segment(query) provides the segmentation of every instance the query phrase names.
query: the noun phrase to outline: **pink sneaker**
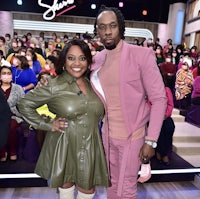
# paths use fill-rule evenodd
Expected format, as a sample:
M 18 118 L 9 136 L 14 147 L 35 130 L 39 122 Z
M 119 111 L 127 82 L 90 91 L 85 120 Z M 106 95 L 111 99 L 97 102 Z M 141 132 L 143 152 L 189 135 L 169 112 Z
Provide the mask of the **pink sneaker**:
M 151 168 L 150 163 L 146 164 L 142 164 L 141 167 L 141 173 L 139 179 L 138 177 L 138 182 L 143 183 L 147 181 L 151 178 Z

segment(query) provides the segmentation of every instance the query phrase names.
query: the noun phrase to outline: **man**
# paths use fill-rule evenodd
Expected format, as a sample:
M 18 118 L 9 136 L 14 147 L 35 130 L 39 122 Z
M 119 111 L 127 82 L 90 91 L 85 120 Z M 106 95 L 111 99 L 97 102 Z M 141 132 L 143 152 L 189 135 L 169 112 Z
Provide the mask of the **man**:
M 91 81 L 94 89 L 104 103 L 106 112 L 103 122 L 102 133 L 108 166 L 110 170 L 111 184 L 113 185 L 107 190 L 108 199 L 135 199 L 137 191 L 137 179 L 141 161 L 148 161 L 154 155 L 156 144 L 162 124 L 164 118 L 167 100 L 163 82 L 161 75 L 157 66 L 155 56 L 153 50 L 143 47 L 128 44 L 122 40 L 124 39 L 125 24 L 123 16 L 118 9 L 104 6 L 100 8 L 98 15 L 97 15 L 94 27 L 94 33 L 99 36 L 106 49 L 100 52 L 95 56 L 92 68 Z M 151 107 L 148 106 L 148 100 L 152 103 Z
M 9 131 L 11 118 L 11 114 L 9 106 L 5 97 L 4 96 L 3 92 L 1 90 L 0 93 L 0 147 L 6 146 L 5 145 L 7 142 L 8 135 Z

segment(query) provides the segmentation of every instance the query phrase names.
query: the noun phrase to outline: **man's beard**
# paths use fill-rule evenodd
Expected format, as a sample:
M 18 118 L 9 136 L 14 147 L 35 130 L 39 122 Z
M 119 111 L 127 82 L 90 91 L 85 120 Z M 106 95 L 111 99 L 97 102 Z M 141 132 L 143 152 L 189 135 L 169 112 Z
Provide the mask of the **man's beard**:
M 112 50 L 116 48 L 116 44 L 112 44 L 112 45 L 107 46 L 109 45 L 105 45 L 105 48 L 108 50 Z

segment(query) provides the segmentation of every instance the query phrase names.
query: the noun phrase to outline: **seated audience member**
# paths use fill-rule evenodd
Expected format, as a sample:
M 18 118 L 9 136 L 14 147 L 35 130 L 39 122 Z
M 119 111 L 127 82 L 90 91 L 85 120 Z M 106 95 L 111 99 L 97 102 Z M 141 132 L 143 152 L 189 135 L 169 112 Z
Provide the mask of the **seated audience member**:
M 21 47 L 18 53 L 18 55 L 26 56 L 27 47 L 23 46 L 25 47 Z
M 183 54 L 184 46 L 182 44 L 178 44 L 180 45 L 177 45 L 175 51 L 176 49 L 177 57 L 177 64 L 178 64 L 181 56 L 183 56 Z
M 160 66 L 160 70 L 162 75 L 165 76 L 165 80 L 166 86 L 170 88 L 173 95 L 174 93 L 175 82 L 176 76 L 176 65 L 172 63 L 172 56 L 169 54 L 168 54 L 165 59 L 165 62 L 161 63 Z
M 47 56 L 52 55 L 52 53 L 55 48 L 54 44 L 55 46 L 55 44 L 53 40 L 49 40 L 48 43 L 48 45 L 46 49 L 45 50 L 46 57 L 49 57 Z
M 32 37 L 32 33 L 30 32 L 29 32 L 26 34 L 27 38 L 26 46 L 28 47 L 32 46 L 30 44 L 31 42 L 30 41 Z
M 187 62 L 188 65 L 190 70 L 194 69 L 193 68 L 193 63 L 191 57 L 190 57 L 188 52 L 186 51 L 185 50 L 183 57 L 181 57 L 181 59 L 178 64 L 177 69 L 178 70 L 181 68 L 183 63 Z
M 28 47 L 27 44 L 28 40 L 27 35 L 23 35 L 22 38 L 23 43 L 24 41 L 24 46 Z
M 163 78 L 165 85 L 166 95 L 168 100 L 167 103 L 167 107 L 165 115 L 165 119 L 164 119 L 160 133 L 157 144 L 156 153 L 156 158 L 165 166 L 169 166 L 170 164 L 169 152 L 172 147 L 172 140 L 175 128 L 175 125 L 173 120 L 171 117 L 174 106 L 173 97 L 172 93 L 170 88 L 166 86 L 166 76 L 163 76 Z
M 42 69 L 42 67 L 40 63 L 37 59 L 37 56 L 33 49 L 29 47 L 26 52 L 26 57 L 28 61 L 29 66 L 34 72 L 36 76 L 36 78 Z
M 45 42 L 44 32 L 40 32 L 39 37 L 39 46 L 40 46 L 42 50 L 42 54 L 45 59 L 46 57 L 45 51 L 46 45 L 46 40 Z
M 46 63 L 44 68 L 42 69 L 40 73 L 45 72 L 49 72 L 51 76 L 55 76 L 53 77 L 57 76 L 55 70 L 56 64 L 57 66 L 58 59 L 55 57 L 51 55 L 49 55 L 46 59 Z
M 30 41 L 30 46 L 27 48 L 31 47 L 29 48 L 33 49 L 36 54 L 37 58 L 37 59 L 40 63 L 42 67 L 44 67 L 45 61 L 45 59 L 43 55 L 43 51 L 42 50 L 40 45 L 39 47 L 39 40 L 38 40 L 35 38 L 31 38 Z
M 0 147 L 4 147 L 6 145 L 8 136 L 9 129 L 10 127 L 11 115 L 9 106 L 3 92 L 0 91 Z
M 191 99 L 191 104 L 190 108 L 187 113 L 186 117 L 186 121 L 193 124 L 200 126 L 200 76 L 197 76 L 195 80 L 194 79 L 193 88 Z
M 23 40 L 18 38 L 17 40 L 17 44 L 19 48 L 19 50 L 23 47 L 25 46 Z
M 173 43 L 171 38 L 170 37 L 167 41 L 167 43 L 168 44 L 164 45 L 163 52 L 164 57 L 166 57 L 167 54 L 172 54 L 173 48 Z
M 3 52 L 4 51 L 0 50 L 0 66 L 9 66 L 10 67 L 11 66 L 10 62 L 6 61 L 4 55 L 3 56 Z
M 5 56 L 6 58 L 7 53 L 6 55 L 7 52 L 5 42 L 5 38 L 2 36 L 0 36 L 0 50 L 2 50 L 4 58 Z
M 5 42 L 6 52 L 6 56 L 8 54 L 8 50 L 12 47 L 11 35 L 8 33 L 6 33 L 5 36 Z
M 63 41 L 65 45 L 69 40 L 68 34 L 67 36 L 66 33 L 63 37 Z
M 15 54 L 13 62 L 16 64 L 13 66 L 11 66 L 12 72 L 12 79 L 13 83 L 15 83 L 21 86 L 22 86 L 23 89 L 25 93 L 26 93 L 35 87 L 37 83 L 36 75 L 35 74 L 31 68 L 29 66 L 27 58 L 25 56 L 17 55 L 16 55 Z
M 187 62 L 184 62 L 181 67 L 177 72 L 176 74 L 175 91 L 175 99 L 176 97 L 175 103 L 175 107 L 179 108 L 180 109 L 185 109 L 187 110 L 189 108 L 191 99 L 192 86 L 193 82 L 193 76 L 192 72 L 189 68 L 189 66 Z
M 197 66 L 192 70 L 194 80 L 197 76 L 200 76 L 200 61 L 199 59 Z
M 157 62 L 156 60 L 158 66 L 165 61 L 163 54 L 163 50 L 161 46 L 160 45 L 156 47 L 155 52 L 156 58 Z
M 189 54 L 193 61 L 195 63 L 198 57 L 198 51 L 196 50 L 198 50 L 197 46 L 192 46 L 189 51 L 190 54 Z
M 192 104 L 196 105 L 200 105 L 200 76 L 197 76 L 195 80 L 194 79 L 193 88 L 191 99 L 192 97 L 191 102 Z
M 13 32 L 13 39 L 17 40 L 18 38 L 18 33 L 17 32 Z
M 60 54 L 61 54 L 61 50 L 57 49 L 55 49 L 53 50 L 51 55 L 52 55 L 57 58 L 59 58 Z
M 56 40 L 55 45 L 56 48 L 63 49 L 65 44 L 64 45 L 64 41 L 63 43 L 60 36 L 57 36 Z
M 10 108 L 11 114 L 11 121 L 9 133 L 7 143 L 4 147 L 0 148 L 0 161 L 6 161 L 8 156 L 10 157 L 10 160 L 16 160 L 17 158 L 17 134 L 16 130 L 17 128 L 23 120 L 21 115 L 18 111 L 16 107 L 17 102 L 24 96 L 24 92 L 21 86 L 20 86 L 16 84 L 12 83 L 12 72 L 11 68 L 6 66 L 2 66 L 1 68 L 0 66 L 0 89 L 4 94 L 5 98 L 6 98 Z
M 39 39 L 38 41 L 36 38 L 32 37 L 30 40 L 30 46 L 29 47 L 33 48 L 35 53 L 40 54 L 42 56 L 43 56 L 43 52 L 41 47 L 39 43 Z
M 18 53 L 20 48 L 18 47 L 18 43 L 16 39 L 13 39 L 12 42 L 12 46 L 8 51 L 7 57 L 6 60 L 10 62 L 12 56 L 12 55 L 11 54 L 13 54 Z M 9 56 L 10 55 L 11 55 L 11 57 Z
M 172 56 L 172 62 L 175 66 L 176 64 L 176 70 L 179 62 L 179 57 L 176 50 L 174 49 L 171 56 Z

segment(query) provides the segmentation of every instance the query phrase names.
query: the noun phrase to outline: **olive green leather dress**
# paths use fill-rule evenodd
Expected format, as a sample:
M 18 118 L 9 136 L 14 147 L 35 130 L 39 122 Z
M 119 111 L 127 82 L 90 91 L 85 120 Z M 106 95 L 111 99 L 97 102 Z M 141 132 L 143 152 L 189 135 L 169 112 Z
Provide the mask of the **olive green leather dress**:
M 80 187 L 87 190 L 96 185 L 108 187 L 110 184 L 107 166 L 101 138 L 99 131 L 98 124 L 102 118 L 104 113 L 104 108 L 102 103 L 93 90 L 88 79 L 88 92 L 86 95 L 79 92 L 80 90 L 77 85 L 75 79 L 64 71 L 61 75 L 53 79 L 49 79 L 47 86 L 38 87 L 31 91 L 22 99 L 18 105 L 19 110 L 23 115 L 27 122 L 31 124 L 34 128 L 48 131 L 35 170 L 37 174 L 46 179 L 50 179 L 50 187 L 58 187 L 67 182 L 73 182 Z M 47 104 L 50 111 L 60 117 L 66 118 L 68 122 L 68 127 L 64 129 L 66 133 L 51 132 L 51 127 L 52 121 L 44 121 L 35 109 L 44 104 Z

